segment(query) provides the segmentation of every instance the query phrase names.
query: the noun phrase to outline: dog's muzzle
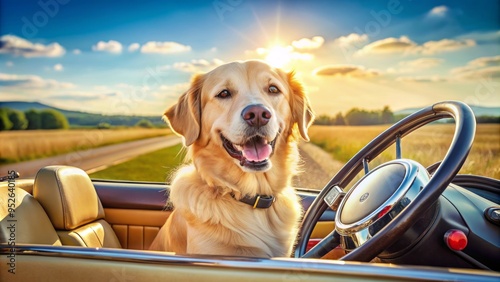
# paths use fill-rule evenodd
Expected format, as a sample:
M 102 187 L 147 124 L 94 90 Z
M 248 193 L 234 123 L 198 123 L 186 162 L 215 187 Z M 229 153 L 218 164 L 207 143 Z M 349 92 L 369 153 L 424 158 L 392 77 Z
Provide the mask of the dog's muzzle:
M 229 155 L 239 161 L 241 166 L 255 171 L 262 171 L 268 169 L 270 165 L 270 160 L 269 160 L 273 153 L 277 137 L 270 142 L 265 138 L 261 136 L 257 135 L 247 139 L 244 143 L 239 145 L 233 143 L 221 134 L 221 138 L 223 143 L 223 147 L 225 148 Z

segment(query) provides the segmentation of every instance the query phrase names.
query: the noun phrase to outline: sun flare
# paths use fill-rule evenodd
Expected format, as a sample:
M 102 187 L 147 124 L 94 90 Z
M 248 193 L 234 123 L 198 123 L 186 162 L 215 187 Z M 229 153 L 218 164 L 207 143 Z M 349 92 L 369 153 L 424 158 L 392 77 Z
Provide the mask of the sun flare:
M 290 67 L 294 65 L 299 62 L 307 61 L 311 61 L 313 59 L 313 55 L 309 53 L 304 53 L 298 52 L 291 46 L 276 45 L 269 48 L 258 48 L 257 51 L 258 54 L 264 57 L 264 60 L 271 65 L 278 68 Z
M 281 68 L 285 66 L 291 62 L 293 58 L 293 48 L 289 46 L 285 47 L 281 46 L 274 46 L 273 48 L 267 49 L 265 53 L 267 54 L 265 58 L 265 61 L 269 63 L 271 65 L 275 67 Z

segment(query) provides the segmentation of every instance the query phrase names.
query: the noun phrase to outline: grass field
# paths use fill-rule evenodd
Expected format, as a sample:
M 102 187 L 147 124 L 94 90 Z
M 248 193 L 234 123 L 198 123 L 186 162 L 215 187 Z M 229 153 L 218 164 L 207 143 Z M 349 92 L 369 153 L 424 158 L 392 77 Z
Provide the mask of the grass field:
M 185 154 L 185 150 L 181 150 L 183 145 L 178 145 L 170 147 L 139 156 L 128 161 L 91 174 L 90 177 L 96 179 L 106 179 L 123 180 L 144 181 L 167 182 L 171 172 L 183 161 Z
M 375 137 L 389 126 L 314 126 L 309 130 L 309 134 L 313 143 L 319 146 L 331 154 L 333 158 L 345 163 L 357 152 Z M 426 166 L 430 165 L 443 159 L 451 142 L 454 131 L 454 124 L 433 124 L 421 128 L 402 139 L 402 144 L 403 158 L 407 158 L 415 160 Z M 478 124 L 476 134 L 473 146 L 467 160 L 459 173 L 466 174 L 476 174 L 500 179 L 500 160 L 499 156 L 500 148 L 500 124 Z M 394 146 L 370 163 L 370 167 L 374 167 L 379 164 L 395 158 L 395 151 Z
M 141 156 L 123 163 L 92 174 L 93 178 L 136 180 L 140 181 L 154 181 L 165 182 L 173 169 L 181 163 L 184 157 L 183 152 L 179 153 L 181 149 L 181 144 Z M 388 126 L 313 126 L 309 131 L 312 142 L 318 145 L 331 154 L 333 158 L 344 163 L 376 136 L 382 132 Z M 454 125 L 430 125 L 420 129 L 404 138 L 402 143 L 403 151 L 403 157 L 415 160 L 426 166 L 441 160 L 444 156 L 451 140 L 454 130 Z M 478 125 L 474 145 L 461 173 L 471 173 L 500 179 L 500 159 L 498 155 L 500 148 L 500 125 Z M 372 168 L 381 163 L 395 158 L 395 148 L 391 148 L 369 164 Z M 304 167 L 305 173 L 307 173 L 307 167 Z
M 14 131 L 0 132 L 0 164 L 7 163 L 13 163 L 28 160 L 52 156 L 65 153 L 129 141 L 167 135 L 171 132 L 169 129 L 155 129 L 133 128 L 125 129 L 112 129 L 100 130 L 96 129 L 80 130 L 52 130 Z

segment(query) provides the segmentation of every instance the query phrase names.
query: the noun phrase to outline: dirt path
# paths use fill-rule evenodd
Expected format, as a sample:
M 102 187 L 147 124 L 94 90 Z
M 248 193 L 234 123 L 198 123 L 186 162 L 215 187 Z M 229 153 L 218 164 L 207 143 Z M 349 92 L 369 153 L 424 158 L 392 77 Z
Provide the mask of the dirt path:
M 342 166 L 342 163 L 333 159 L 329 154 L 317 146 L 311 143 L 306 143 L 302 142 L 299 146 L 300 153 L 303 161 L 302 168 L 303 172 L 300 174 L 294 177 L 293 184 L 296 187 L 315 189 L 322 189 Z
M 169 135 L 128 142 L 80 151 L 60 155 L 46 158 L 4 165 L 0 166 L 0 175 L 5 175 L 10 170 L 15 170 L 20 172 L 22 178 L 29 178 L 34 177 L 38 170 L 45 166 L 57 164 L 58 165 L 70 165 L 79 167 L 89 173 L 123 162 L 137 156 L 167 147 L 175 145 L 181 142 L 180 138 L 173 135 Z
M 5 165 L 0 166 L 0 171 L 3 176 L 9 170 L 15 170 L 21 173 L 22 178 L 27 178 L 34 177 L 36 173 L 40 168 L 48 165 L 57 164 L 78 166 L 89 173 L 100 170 L 108 166 L 117 164 L 139 155 L 177 144 L 181 142 L 180 138 L 173 136 L 159 137 L 129 142 L 65 154 L 53 157 Z M 330 155 L 312 143 L 301 143 L 299 148 L 302 159 L 302 173 L 294 177 L 293 181 L 293 185 L 297 187 L 313 189 L 322 189 L 336 172 L 342 167 L 341 163 L 332 159 Z

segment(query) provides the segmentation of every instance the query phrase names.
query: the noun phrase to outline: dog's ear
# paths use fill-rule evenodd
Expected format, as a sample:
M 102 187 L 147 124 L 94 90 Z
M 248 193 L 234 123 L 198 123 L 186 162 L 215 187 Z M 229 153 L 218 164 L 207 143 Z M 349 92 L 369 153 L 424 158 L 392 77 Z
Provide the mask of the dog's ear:
M 290 86 L 291 92 L 291 97 L 292 111 L 293 121 L 297 123 L 300 134 L 304 140 L 309 141 L 309 137 L 307 133 L 307 130 L 314 120 L 315 116 L 310 104 L 309 100 L 306 95 L 304 89 L 303 85 L 295 78 L 295 74 L 292 70 L 292 72 L 288 73 L 288 82 Z
M 201 90 L 203 82 L 203 75 L 196 75 L 193 79 L 189 90 L 180 96 L 178 102 L 169 108 L 164 114 L 164 119 L 169 123 L 172 130 L 183 137 L 184 145 L 189 146 L 197 140 L 199 136 L 201 128 Z

